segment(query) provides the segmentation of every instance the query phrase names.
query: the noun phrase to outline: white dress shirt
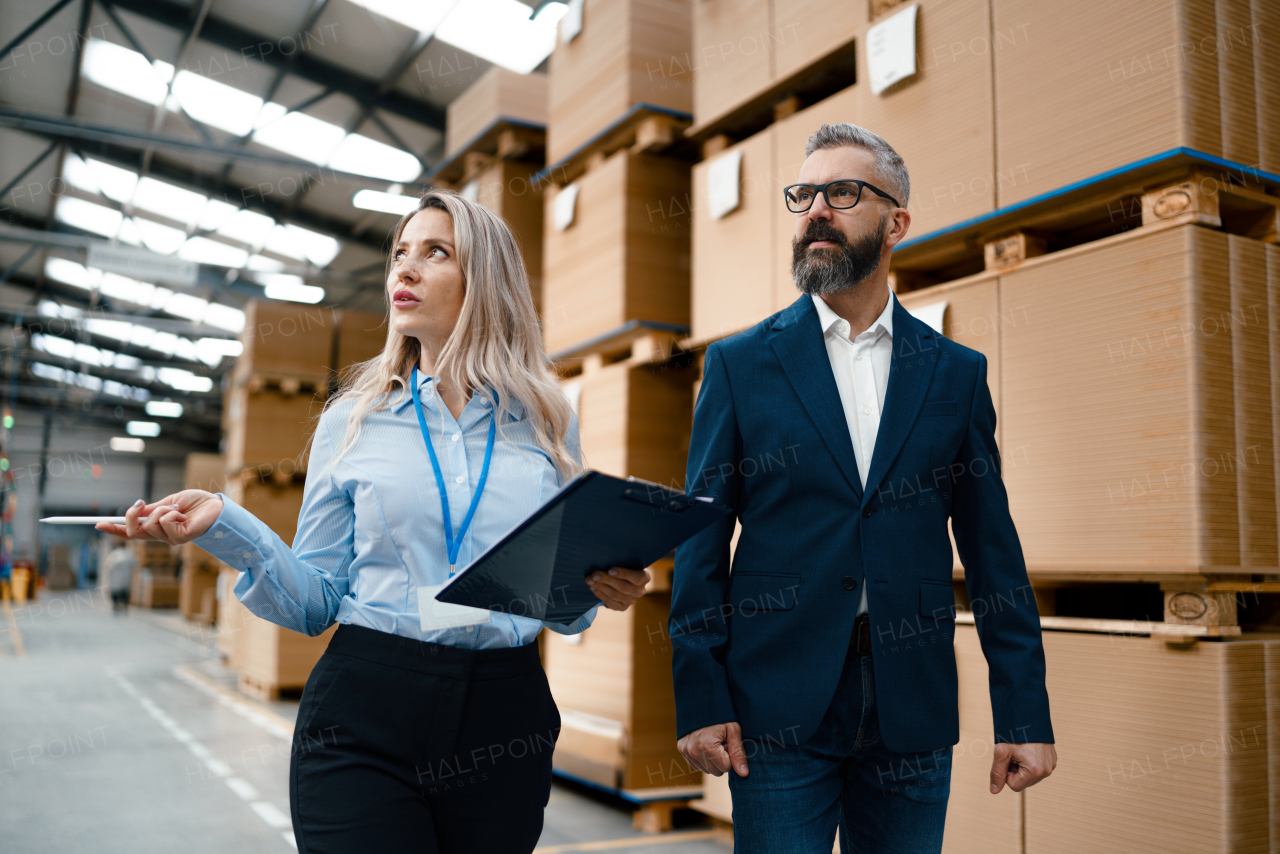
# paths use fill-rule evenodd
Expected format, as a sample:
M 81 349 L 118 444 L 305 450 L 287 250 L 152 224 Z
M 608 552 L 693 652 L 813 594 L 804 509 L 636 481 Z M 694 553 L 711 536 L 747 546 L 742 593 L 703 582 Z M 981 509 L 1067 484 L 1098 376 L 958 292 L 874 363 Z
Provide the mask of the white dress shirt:
M 850 324 L 835 313 L 820 296 L 812 296 L 824 336 L 824 340 L 845 415 L 862 485 L 865 490 L 872 456 L 875 446 L 887 388 L 892 352 L 894 299 L 890 293 L 884 309 L 869 328 L 850 341 Z M 866 584 L 864 577 L 858 611 L 859 616 L 868 610 Z

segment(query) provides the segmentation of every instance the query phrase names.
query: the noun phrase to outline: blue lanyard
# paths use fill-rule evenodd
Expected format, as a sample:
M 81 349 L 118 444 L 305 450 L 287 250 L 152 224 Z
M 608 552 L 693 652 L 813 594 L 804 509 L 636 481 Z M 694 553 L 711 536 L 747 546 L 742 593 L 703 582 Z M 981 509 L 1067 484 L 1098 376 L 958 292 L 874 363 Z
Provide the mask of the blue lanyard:
M 410 391 L 420 428 L 431 462 L 441 501 L 450 577 L 454 576 L 454 568 L 462 541 L 472 521 L 487 481 L 496 436 L 496 413 L 491 415 L 486 447 L 480 478 L 465 517 L 455 539 L 453 532 L 447 491 L 439 462 L 431 440 L 424 413 L 418 394 L 418 371 L 416 365 L 412 371 Z M 438 405 L 443 405 L 443 401 L 438 401 Z

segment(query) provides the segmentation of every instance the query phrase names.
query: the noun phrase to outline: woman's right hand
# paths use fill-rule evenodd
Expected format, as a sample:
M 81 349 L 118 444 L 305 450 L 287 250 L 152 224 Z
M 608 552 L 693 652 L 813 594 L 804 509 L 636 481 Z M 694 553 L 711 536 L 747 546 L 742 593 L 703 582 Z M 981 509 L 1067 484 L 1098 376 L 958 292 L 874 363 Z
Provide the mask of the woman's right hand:
M 202 490 L 191 489 L 168 496 L 153 504 L 147 504 L 140 498 L 126 513 L 126 524 L 98 523 L 95 527 L 99 530 L 127 539 L 162 541 L 171 545 L 180 545 L 190 542 L 207 532 L 220 515 L 224 504 L 219 496 Z

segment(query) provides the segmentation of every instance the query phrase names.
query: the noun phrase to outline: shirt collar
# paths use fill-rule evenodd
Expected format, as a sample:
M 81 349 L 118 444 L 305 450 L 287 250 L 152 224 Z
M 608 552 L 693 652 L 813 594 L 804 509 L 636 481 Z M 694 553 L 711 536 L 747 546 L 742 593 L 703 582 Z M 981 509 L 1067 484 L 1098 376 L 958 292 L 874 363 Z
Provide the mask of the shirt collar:
M 393 397 L 391 404 L 392 412 L 398 414 L 412 405 L 412 399 L 406 383 L 404 389 L 397 397 Z M 424 392 L 428 389 L 434 387 L 435 377 L 426 376 L 419 372 L 419 381 L 418 392 L 425 406 L 434 406 L 435 396 L 426 399 Z M 463 412 L 462 422 L 468 422 L 467 413 L 467 408 L 477 407 L 484 411 L 488 410 L 488 401 L 484 395 L 476 394 L 468 402 Z M 517 400 L 510 400 L 508 404 L 509 419 L 514 420 L 522 420 L 526 414 L 524 406 Z M 483 387 L 493 394 L 493 388 L 490 383 Z M 465 429 L 470 423 L 459 423 Z
M 840 334 L 843 338 L 848 336 L 838 332 L 837 326 L 843 319 L 819 296 L 813 294 L 812 299 L 818 315 L 819 322 L 825 336 L 831 334 Z M 895 303 L 895 297 L 891 292 L 884 309 L 871 326 L 869 330 L 875 330 L 877 335 L 882 331 L 892 337 L 893 331 L 893 311 Z

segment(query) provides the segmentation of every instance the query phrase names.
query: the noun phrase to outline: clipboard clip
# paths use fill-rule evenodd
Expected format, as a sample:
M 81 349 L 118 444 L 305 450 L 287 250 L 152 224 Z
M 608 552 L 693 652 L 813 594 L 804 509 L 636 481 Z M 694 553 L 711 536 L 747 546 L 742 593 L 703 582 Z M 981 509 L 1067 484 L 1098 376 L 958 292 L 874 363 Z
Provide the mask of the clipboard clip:
M 657 508 L 677 513 L 683 512 L 696 501 L 710 499 L 701 499 L 690 496 L 684 492 L 629 476 L 626 480 L 626 486 L 623 490 L 623 498 L 648 504 Z

